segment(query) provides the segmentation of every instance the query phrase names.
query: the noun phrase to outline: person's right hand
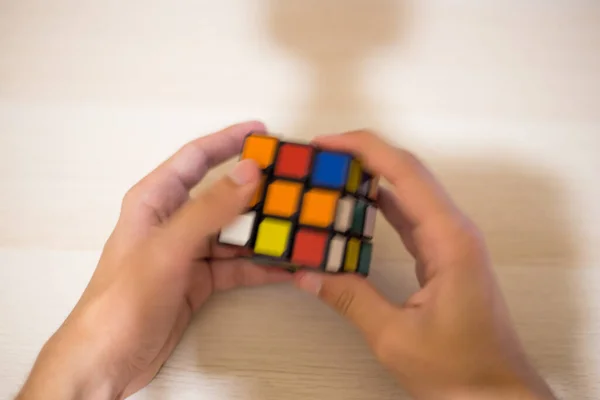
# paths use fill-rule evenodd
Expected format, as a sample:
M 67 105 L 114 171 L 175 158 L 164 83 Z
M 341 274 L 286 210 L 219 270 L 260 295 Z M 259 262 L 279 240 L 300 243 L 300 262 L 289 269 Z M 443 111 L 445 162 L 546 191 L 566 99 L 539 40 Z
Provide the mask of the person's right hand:
M 417 399 L 555 399 L 549 388 L 530 365 L 514 330 L 502 295 L 493 273 L 483 239 L 475 226 L 456 206 L 424 165 L 408 152 L 392 147 L 371 133 L 360 131 L 339 135 L 320 137 L 313 143 L 324 148 L 350 152 L 357 156 L 368 170 L 385 178 L 392 185 L 392 191 L 380 187 L 378 201 L 384 216 L 398 232 L 407 249 L 416 260 L 416 271 L 421 289 L 402 305 L 392 304 L 378 293 L 364 278 L 354 275 L 337 276 L 305 272 L 297 273 L 296 282 L 300 288 L 316 295 L 355 324 L 361 330 L 379 361 L 393 372 L 404 388 Z

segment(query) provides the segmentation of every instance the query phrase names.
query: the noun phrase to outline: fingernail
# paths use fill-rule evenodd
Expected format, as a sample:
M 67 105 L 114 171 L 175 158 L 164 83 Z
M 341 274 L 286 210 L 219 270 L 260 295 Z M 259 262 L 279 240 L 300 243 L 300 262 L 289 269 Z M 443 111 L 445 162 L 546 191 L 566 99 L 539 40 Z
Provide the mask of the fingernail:
M 256 171 L 257 167 L 253 161 L 249 159 L 240 161 L 236 164 L 234 168 L 230 171 L 228 175 L 234 183 L 240 186 L 247 184 L 254 180 L 256 175 Z
M 322 276 L 318 273 L 305 273 L 299 280 L 298 285 L 301 289 L 305 291 L 313 294 L 318 295 L 321 290 L 322 286 Z

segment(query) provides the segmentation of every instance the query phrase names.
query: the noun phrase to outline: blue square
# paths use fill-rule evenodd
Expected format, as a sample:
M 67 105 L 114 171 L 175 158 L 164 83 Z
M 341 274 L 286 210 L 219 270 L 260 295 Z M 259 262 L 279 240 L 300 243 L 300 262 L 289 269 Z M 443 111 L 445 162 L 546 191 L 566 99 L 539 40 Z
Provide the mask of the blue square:
M 320 152 L 316 156 L 311 179 L 312 185 L 336 189 L 344 188 L 346 181 L 351 160 L 351 157 L 348 155 L 330 152 Z

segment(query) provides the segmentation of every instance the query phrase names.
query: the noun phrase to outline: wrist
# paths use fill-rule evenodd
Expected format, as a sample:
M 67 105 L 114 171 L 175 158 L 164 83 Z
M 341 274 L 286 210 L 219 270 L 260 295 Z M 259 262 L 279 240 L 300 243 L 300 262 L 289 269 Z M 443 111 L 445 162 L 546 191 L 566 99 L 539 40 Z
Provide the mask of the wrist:
M 62 399 L 96 399 L 100 400 L 117 398 L 118 394 L 117 385 L 107 369 L 103 368 L 98 353 L 93 350 L 93 346 L 85 340 L 85 335 L 82 335 L 63 325 L 46 343 L 40 353 L 26 382 L 17 398 L 19 400 L 43 399 L 47 400 Z

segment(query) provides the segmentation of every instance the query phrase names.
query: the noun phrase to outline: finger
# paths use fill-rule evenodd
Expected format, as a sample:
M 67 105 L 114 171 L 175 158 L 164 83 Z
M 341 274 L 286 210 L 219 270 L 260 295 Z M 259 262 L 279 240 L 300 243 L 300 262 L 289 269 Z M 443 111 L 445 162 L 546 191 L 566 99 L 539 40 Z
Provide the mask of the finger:
M 252 249 L 248 248 L 234 246 L 224 245 L 219 244 L 216 236 L 211 238 L 209 256 L 210 259 L 231 259 L 246 256 L 251 256 L 253 252 Z
M 377 292 L 365 278 L 349 274 L 337 276 L 320 273 L 299 272 L 295 279 L 296 285 L 303 290 L 316 295 L 340 314 L 355 324 L 365 335 L 369 339 L 376 338 L 389 321 L 396 308 Z
M 213 235 L 217 234 L 221 228 L 229 224 L 244 211 L 259 183 L 260 173 L 259 169 L 255 162 L 248 159 L 238 163 L 229 174 L 221 178 L 176 212 L 166 226 L 164 232 L 166 243 L 171 246 L 171 250 L 187 259 L 200 256 L 207 257 L 209 244 L 208 239 Z M 198 254 L 201 245 L 205 250 L 205 254 Z
M 188 278 L 188 288 L 186 292 L 187 301 L 192 311 L 197 312 L 213 292 L 223 291 L 243 286 L 252 286 L 276 283 L 288 281 L 292 279 L 292 274 L 279 268 L 258 266 L 247 259 L 234 258 L 236 259 L 202 261 L 194 265 L 193 273 Z
M 445 191 L 423 164 L 413 155 L 406 151 L 393 147 L 374 134 L 366 131 L 356 131 L 339 135 L 325 136 L 316 139 L 314 143 L 321 147 L 350 152 L 359 158 L 367 170 L 388 180 L 394 188 L 394 192 L 398 199 L 399 206 L 409 223 L 416 225 L 422 225 L 441 216 L 459 216 L 459 212 Z
M 233 259 L 229 260 L 213 260 L 211 264 L 213 280 L 213 287 L 214 291 L 224 291 L 239 287 L 255 286 L 260 285 L 277 283 L 289 281 L 293 279 L 293 275 L 286 270 L 280 268 L 257 265 L 246 259 Z
M 252 131 L 265 131 L 265 125 L 259 122 L 247 122 L 231 126 L 221 131 L 195 140 L 188 143 L 139 182 L 128 192 L 124 201 L 124 209 L 131 213 L 137 213 L 143 217 L 152 218 L 152 222 L 160 222 L 166 219 L 188 199 L 189 192 L 205 175 L 211 168 L 225 161 L 241 151 L 245 136 Z
M 422 259 L 415 242 L 413 232 L 412 234 L 413 227 L 402 213 L 397 201 L 395 195 L 386 188 L 380 187 L 378 197 L 378 203 L 383 215 L 386 219 L 399 234 L 403 243 L 408 251 L 416 260 L 416 275 L 421 286 L 424 286 L 434 272 L 431 267 L 427 269 L 425 264 L 421 261 Z
M 413 226 L 402 212 L 395 195 L 386 188 L 380 187 L 378 193 L 378 204 L 381 211 L 385 218 L 390 224 L 399 234 L 406 248 L 415 259 L 418 255 L 417 248 L 412 234 Z

